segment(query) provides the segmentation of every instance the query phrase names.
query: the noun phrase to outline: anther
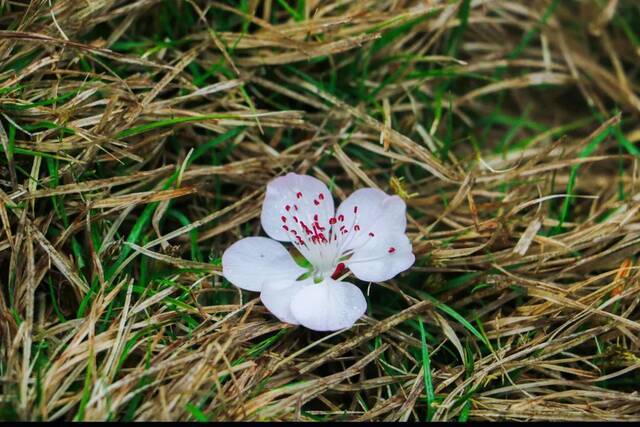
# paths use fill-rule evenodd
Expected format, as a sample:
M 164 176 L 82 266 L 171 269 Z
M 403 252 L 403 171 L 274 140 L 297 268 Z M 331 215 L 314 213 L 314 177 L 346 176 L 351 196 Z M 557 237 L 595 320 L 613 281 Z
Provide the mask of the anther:
M 393 247 L 391 247 L 388 249 L 388 253 L 392 254 L 393 253 L 397 250 Z
M 336 280 L 344 270 L 345 268 L 345 264 L 343 263 L 339 263 L 336 267 L 335 271 L 334 272 L 331 277 L 332 277 L 332 279 Z
M 297 192 L 296 196 L 299 200 L 300 199 L 302 198 L 302 194 L 301 192 Z

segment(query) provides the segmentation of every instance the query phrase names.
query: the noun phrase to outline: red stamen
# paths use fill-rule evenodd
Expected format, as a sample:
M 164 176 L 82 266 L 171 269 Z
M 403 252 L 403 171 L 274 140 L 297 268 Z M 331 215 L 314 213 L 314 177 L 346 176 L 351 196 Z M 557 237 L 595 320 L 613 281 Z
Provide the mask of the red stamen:
M 341 222 L 345 221 L 344 220 L 344 215 L 340 214 L 338 217 L 338 220 Z
M 345 269 L 345 264 L 343 263 L 339 263 L 336 268 L 334 272 L 331 277 L 335 280 L 338 279 L 338 278 Z
M 369 235 L 370 237 L 374 237 L 374 233 L 372 232 L 370 232 Z
M 336 224 L 337 221 L 335 217 L 333 217 L 329 219 L 329 224 L 332 225 Z
M 358 206 L 354 206 L 354 214 L 357 214 L 358 210 Z
M 313 199 L 314 205 L 318 206 L 320 203 L 318 200 L 314 199 L 314 201 Z
M 287 218 L 285 216 L 281 216 L 281 221 L 284 223 L 286 223 Z
M 296 196 L 298 199 L 302 198 L 302 194 L 301 192 L 297 192 Z
M 388 249 L 388 253 L 392 254 L 393 253 L 397 250 L 393 247 L 391 247 Z
M 307 235 L 311 235 L 313 234 L 308 226 L 302 221 L 300 221 L 300 225 L 302 226 L 303 230 Z
M 286 231 L 290 230 L 289 229 L 287 225 L 283 225 L 282 228 Z
M 291 207 L 290 205 L 286 205 L 285 208 L 286 211 L 290 211 Z
M 356 224 L 354 227 L 355 232 L 356 231 L 359 231 L 360 230 L 360 226 Z
M 318 197 L 320 200 L 324 200 L 324 196 L 321 192 Z

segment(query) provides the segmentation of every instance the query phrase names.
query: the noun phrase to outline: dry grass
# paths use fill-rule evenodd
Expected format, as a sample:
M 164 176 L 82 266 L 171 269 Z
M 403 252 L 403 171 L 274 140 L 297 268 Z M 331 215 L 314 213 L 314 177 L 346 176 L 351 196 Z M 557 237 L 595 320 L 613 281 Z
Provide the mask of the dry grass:
M 0 33 L 0 237 L 0 420 L 640 420 L 640 268 L 640 193 L 638 175 L 640 128 L 640 9 L 635 1 L 443 1 L 376 0 L 318 1 L 1 0 Z M 328 335 L 278 323 L 262 306 L 255 293 L 242 293 L 220 277 L 222 250 L 242 236 L 261 234 L 258 216 L 267 180 L 289 171 L 312 174 L 330 184 L 339 199 L 362 186 L 378 187 L 406 198 L 417 263 L 408 273 L 368 289 L 369 311 L 353 329 Z

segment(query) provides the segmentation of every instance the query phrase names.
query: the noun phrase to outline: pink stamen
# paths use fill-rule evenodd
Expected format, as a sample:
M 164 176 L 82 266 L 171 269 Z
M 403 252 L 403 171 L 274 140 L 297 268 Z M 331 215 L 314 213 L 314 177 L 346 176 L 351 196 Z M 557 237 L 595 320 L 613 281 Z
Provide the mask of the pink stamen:
M 392 254 L 393 253 L 397 250 L 393 247 L 391 247 L 388 249 L 388 253 Z
M 297 192 L 296 196 L 299 200 L 300 199 L 302 198 L 302 194 L 301 192 Z

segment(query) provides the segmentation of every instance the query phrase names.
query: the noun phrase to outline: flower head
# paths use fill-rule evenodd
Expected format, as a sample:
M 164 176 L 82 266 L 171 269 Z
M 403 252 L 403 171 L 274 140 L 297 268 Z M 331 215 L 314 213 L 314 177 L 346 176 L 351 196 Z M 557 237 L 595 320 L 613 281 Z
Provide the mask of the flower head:
M 350 270 L 357 278 L 365 281 L 378 282 L 388 280 L 410 267 L 415 261 L 411 243 L 406 234 L 406 205 L 400 197 L 387 195 L 381 190 L 366 188 L 355 191 L 335 211 L 333 198 L 324 183 L 310 176 L 290 173 L 285 176 L 276 178 L 268 184 L 261 214 L 262 226 L 269 237 L 247 237 L 231 245 L 222 256 L 223 276 L 234 285 L 246 290 L 258 291 L 264 305 L 282 321 L 293 324 L 300 324 L 310 329 L 320 331 L 334 331 L 352 326 L 366 310 L 366 301 L 360 289 L 353 284 L 338 280 Z M 297 264 L 284 246 L 280 242 L 290 242 L 310 264 L 310 270 Z

